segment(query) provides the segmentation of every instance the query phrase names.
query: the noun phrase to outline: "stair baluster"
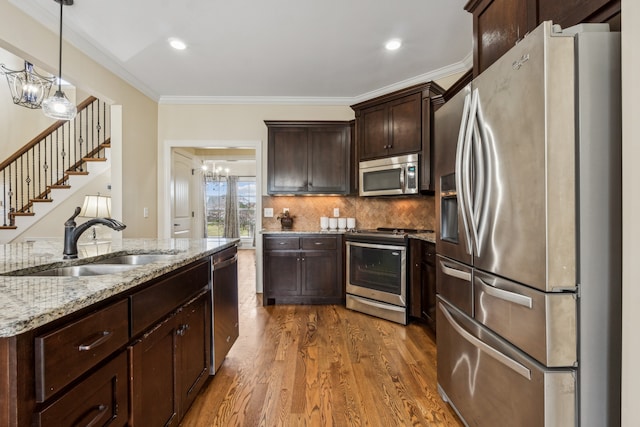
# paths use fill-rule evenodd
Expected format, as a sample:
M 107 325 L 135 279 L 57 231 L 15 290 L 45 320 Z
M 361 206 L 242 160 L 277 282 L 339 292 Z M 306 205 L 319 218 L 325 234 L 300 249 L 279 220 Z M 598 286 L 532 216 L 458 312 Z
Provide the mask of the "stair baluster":
M 84 164 L 88 161 L 104 158 L 104 149 L 110 145 L 109 127 L 107 125 L 109 108 L 106 104 L 94 97 L 90 97 L 78 105 L 78 114 L 73 121 L 57 121 L 0 164 L 2 182 L 3 224 L 0 228 L 15 228 L 15 216 L 33 215 L 33 203 L 51 201 L 51 188 L 68 188 L 69 176 L 73 174 L 86 174 Z M 89 136 L 92 140 L 89 147 Z

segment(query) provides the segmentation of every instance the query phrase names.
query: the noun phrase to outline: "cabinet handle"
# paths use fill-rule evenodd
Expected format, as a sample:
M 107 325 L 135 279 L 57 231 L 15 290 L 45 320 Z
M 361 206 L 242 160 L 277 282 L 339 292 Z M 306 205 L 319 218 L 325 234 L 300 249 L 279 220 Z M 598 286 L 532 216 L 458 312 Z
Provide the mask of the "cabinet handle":
M 313 244 L 318 245 L 322 245 L 325 243 L 320 242 L 316 242 Z
M 181 325 L 176 332 L 176 334 L 183 337 L 190 328 L 189 324 L 183 324 L 185 325 Z
M 78 351 L 91 351 L 91 350 L 107 341 L 112 336 L 110 331 L 103 331 L 99 333 L 100 335 L 95 341 L 90 344 L 86 345 L 79 345 L 78 347 Z
M 283 242 L 280 242 L 277 244 L 281 245 L 285 245 L 287 243 Z
M 102 418 L 103 414 L 108 407 L 108 405 L 100 404 L 89 410 L 88 412 L 92 411 L 95 408 L 98 412 L 91 420 L 91 421 L 86 424 L 86 427 L 91 427 L 97 425 L 101 418 Z
M 226 341 L 227 343 L 230 342 L 231 337 L 229 336 L 227 336 Z

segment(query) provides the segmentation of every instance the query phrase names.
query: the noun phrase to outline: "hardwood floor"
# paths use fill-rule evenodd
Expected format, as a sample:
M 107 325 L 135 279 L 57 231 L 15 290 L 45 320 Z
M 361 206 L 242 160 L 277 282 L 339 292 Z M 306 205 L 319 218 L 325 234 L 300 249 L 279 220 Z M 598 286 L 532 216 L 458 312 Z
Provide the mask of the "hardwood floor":
M 415 324 L 404 326 L 348 310 L 341 306 L 262 306 L 261 296 L 255 293 L 255 260 L 253 251 L 241 250 L 239 260 L 240 336 L 218 372 L 203 389 L 184 419 L 181 426 L 453 426 L 461 426 L 460 421 L 450 407 L 441 400 L 437 392 L 435 363 L 436 349 L 433 338 L 423 326 Z

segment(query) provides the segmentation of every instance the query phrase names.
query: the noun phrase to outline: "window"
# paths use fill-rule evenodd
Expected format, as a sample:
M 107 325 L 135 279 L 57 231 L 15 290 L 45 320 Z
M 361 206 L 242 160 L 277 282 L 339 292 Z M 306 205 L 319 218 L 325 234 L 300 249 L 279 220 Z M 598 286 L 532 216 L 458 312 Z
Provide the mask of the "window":
M 222 237 L 224 233 L 224 227 L 227 191 L 227 181 L 223 177 L 217 180 L 206 181 L 205 192 L 205 204 L 207 237 Z M 239 177 L 237 184 L 237 199 L 240 238 L 252 245 L 254 240 L 256 210 L 256 182 L 255 177 Z

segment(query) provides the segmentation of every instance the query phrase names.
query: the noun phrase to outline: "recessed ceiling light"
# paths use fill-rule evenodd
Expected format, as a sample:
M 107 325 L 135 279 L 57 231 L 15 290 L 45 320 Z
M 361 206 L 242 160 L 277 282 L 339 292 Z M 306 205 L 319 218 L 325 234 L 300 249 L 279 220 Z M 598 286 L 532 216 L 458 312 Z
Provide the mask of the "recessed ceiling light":
M 177 50 L 182 50 L 186 49 L 187 46 L 186 45 L 183 41 L 180 40 L 175 38 L 171 38 L 170 40 L 169 38 L 169 43 L 171 46 L 172 47 Z
M 385 45 L 386 49 L 389 50 L 397 50 L 402 44 L 401 40 L 399 39 L 391 39 L 393 40 L 389 40 Z

